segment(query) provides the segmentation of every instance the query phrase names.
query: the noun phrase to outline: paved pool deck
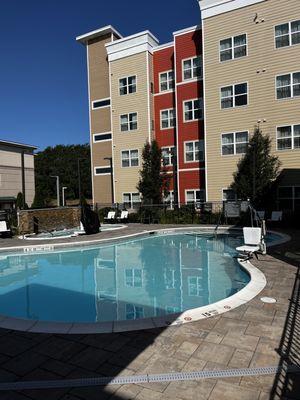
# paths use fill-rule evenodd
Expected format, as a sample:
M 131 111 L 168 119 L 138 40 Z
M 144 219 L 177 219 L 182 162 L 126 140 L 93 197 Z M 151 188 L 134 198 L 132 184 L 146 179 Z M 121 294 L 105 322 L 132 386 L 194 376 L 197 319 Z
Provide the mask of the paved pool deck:
M 284 231 L 293 238 L 290 242 L 271 248 L 267 256 L 261 256 L 253 262 L 267 277 L 267 285 L 261 294 L 250 302 L 224 314 L 214 317 L 180 326 L 134 332 L 80 335 L 37 334 L 0 329 L 0 382 L 28 381 L 151 374 L 174 372 L 273 366 L 283 366 L 283 372 L 275 376 L 239 377 L 193 381 L 147 384 L 147 383 L 88 388 L 73 388 L 46 390 L 26 390 L 19 392 L 0 392 L 0 400 L 23 400 L 27 399 L 44 400 L 78 400 L 109 399 L 120 400 L 124 399 L 149 400 L 233 400 L 300 399 L 300 374 L 286 374 L 287 365 L 300 365 L 300 231 L 289 231 Z M 130 225 L 126 230 L 102 233 L 96 236 L 100 238 L 118 237 L 123 234 L 133 234 L 143 230 L 153 230 L 172 226 Z M 0 239 L 0 247 L 18 246 L 24 243 L 17 239 Z M 276 298 L 276 304 L 265 304 L 260 301 L 261 296 L 268 296 Z M 65 240 L 79 242 L 85 238 L 67 239 Z M 26 241 L 26 246 L 38 244 Z

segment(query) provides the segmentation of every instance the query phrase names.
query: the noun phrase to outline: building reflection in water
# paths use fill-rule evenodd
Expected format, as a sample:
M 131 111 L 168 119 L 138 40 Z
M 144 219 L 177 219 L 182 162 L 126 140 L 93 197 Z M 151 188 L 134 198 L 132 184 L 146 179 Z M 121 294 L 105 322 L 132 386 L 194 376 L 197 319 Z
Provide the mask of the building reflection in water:
M 73 250 L 16 256 L 8 256 L 0 258 L 0 313 L 21 317 L 44 320 L 83 322 L 135 319 L 166 315 L 201 306 L 220 300 L 238 291 L 249 281 L 249 277 L 240 269 L 237 263 L 232 257 L 241 239 L 226 235 L 220 235 L 216 238 L 209 235 L 186 234 L 180 235 L 153 236 L 129 242 L 92 249 Z

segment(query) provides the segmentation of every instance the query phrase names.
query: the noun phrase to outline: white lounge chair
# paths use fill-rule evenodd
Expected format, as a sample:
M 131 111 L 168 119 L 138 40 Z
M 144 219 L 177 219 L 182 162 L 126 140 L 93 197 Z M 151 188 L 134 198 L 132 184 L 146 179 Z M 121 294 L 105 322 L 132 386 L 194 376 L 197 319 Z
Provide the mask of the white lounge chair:
M 271 215 L 271 219 L 268 221 L 273 222 L 278 222 L 282 221 L 282 215 L 283 215 L 282 211 L 273 211 Z
M 11 230 L 9 229 L 8 229 L 6 221 L 0 221 L 0 235 L 5 234 L 5 235 L 10 234 L 11 234 Z
M 242 246 L 237 247 L 236 250 L 241 254 L 241 258 L 243 258 L 247 260 L 253 257 L 253 254 L 257 254 L 261 249 L 262 239 L 262 229 L 258 227 L 244 227 L 243 230 L 244 241 L 244 245 Z
M 115 211 L 112 211 L 108 212 L 107 218 L 106 216 L 104 219 L 104 220 L 109 221 L 114 221 L 115 219 L 116 213 Z
M 122 211 L 120 217 L 116 218 L 119 219 L 117 220 L 121 222 L 122 221 L 126 221 L 128 218 L 128 211 Z

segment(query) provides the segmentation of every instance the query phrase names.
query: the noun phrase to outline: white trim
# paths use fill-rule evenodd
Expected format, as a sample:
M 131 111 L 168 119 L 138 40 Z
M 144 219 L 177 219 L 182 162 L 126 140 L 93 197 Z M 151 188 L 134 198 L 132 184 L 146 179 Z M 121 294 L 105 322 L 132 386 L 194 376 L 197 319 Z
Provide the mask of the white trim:
M 146 52 L 146 62 L 147 74 L 146 72 L 147 80 L 147 101 L 148 121 L 148 137 L 149 143 L 151 143 L 152 135 L 152 123 L 151 106 L 151 102 L 150 95 L 151 97 L 150 82 L 150 69 L 149 56 L 149 52 Z
M 178 119 L 179 121 L 178 110 L 178 92 L 176 82 L 177 84 L 177 60 L 176 41 L 176 37 L 174 37 L 174 72 L 175 94 L 175 113 L 176 123 L 175 128 L 176 126 L 175 136 L 176 140 L 174 144 L 176 148 L 176 168 L 177 192 L 176 194 L 177 202 L 180 208 L 181 199 L 180 192 L 180 183 L 179 162 L 179 135 L 178 130 L 179 124 Z M 175 189 L 175 187 L 174 186 L 173 189 L 173 193 Z
M 126 192 L 122 192 L 122 203 L 125 204 L 126 202 L 124 200 L 124 194 L 129 194 L 130 196 L 130 209 L 134 209 L 133 206 L 132 195 L 134 194 L 138 194 L 140 199 L 139 203 L 142 203 L 141 202 L 141 192 L 140 194 L 137 190 L 137 192 L 132 192 L 128 191 Z M 138 204 L 138 203 L 134 203 L 137 204 Z
M 198 0 L 201 11 L 201 16 L 202 20 L 211 17 L 221 14 L 225 13 L 245 7 L 253 5 L 268 0 Z
M 89 46 L 86 46 L 87 69 L 88 91 L 88 97 L 89 117 L 89 121 L 90 141 L 90 150 L 91 154 L 90 159 L 91 167 L 91 171 L 93 171 L 93 148 L 92 137 L 91 118 L 91 100 L 90 81 L 90 75 L 89 56 Z M 93 207 L 95 203 L 94 192 L 94 177 L 92 177 L 92 199 Z
M 92 134 L 93 139 L 93 143 L 95 144 L 97 143 L 101 143 L 105 142 L 112 141 L 112 132 L 102 132 L 100 133 L 96 133 Z M 96 141 L 95 140 L 95 136 L 102 136 L 107 135 L 109 134 L 111 135 L 111 139 L 107 139 Z
M 159 39 L 154 36 L 149 30 L 143 30 L 145 31 L 138 32 L 134 34 L 124 37 L 114 41 L 114 43 L 108 43 L 104 46 L 109 47 L 113 45 L 123 43 L 128 41 L 132 39 L 140 38 L 141 37 L 147 35 L 155 41 L 159 43 Z
M 280 73 L 282 74 L 275 75 L 275 99 L 278 101 L 284 101 L 298 99 L 300 98 L 300 95 L 294 96 L 294 86 L 299 85 L 300 85 L 299 83 L 295 84 L 293 82 L 293 75 L 296 74 L 300 74 L 300 70 L 291 72 L 284 73 Z M 277 93 L 277 89 L 284 88 L 282 87 L 287 88 L 285 87 L 290 87 L 291 91 L 291 96 L 289 97 L 282 98 L 278 98 Z M 281 86 L 277 87 L 277 78 L 286 75 L 290 75 L 290 85 L 288 86 Z
M 95 166 L 94 169 L 94 176 L 100 176 L 111 175 L 111 172 L 107 173 L 102 173 L 104 174 L 100 173 L 101 174 L 96 173 L 96 169 L 101 168 L 99 169 L 109 168 L 110 170 L 110 165 L 106 166 Z
M 113 108 L 113 100 L 112 91 L 111 66 L 110 62 L 108 62 L 109 72 L 109 88 L 111 100 L 110 117 L 111 131 L 112 137 L 111 144 L 111 148 L 112 166 L 113 166 L 112 170 L 113 190 L 114 192 L 112 198 L 113 202 L 115 202 L 116 197 L 116 193 L 115 174 L 115 162 L 114 147 L 114 143 L 113 124 L 113 112 L 112 114 Z
M 204 142 L 205 162 L 205 197 L 206 201 L 210 201 L 208 199 L 208 176 L 207 159 L 208 161 L 207 154 L 207 133 L 206 112 L 207 110 L 206 105 L 206 96 L 205 69 L 206 71 L 205 64 L 205 43 L 206 41 L 204 40 L 205 36 L 205 28 L 203 23 L 202 36 L 202 48 L 203 68 L 203 110 L 204 130 Z
M 138 130 L 138 118 L 139 120 L 138 116 L 138 112 L 136 111 L 131 111 L 133 112 L 129 112 L 125 114 L 119 114 L 119 131 L 121 134 L 129 132 L 136 131 Z M 121 128 L 121 116 L 123 116 L 126 115 L 128 116 L 128 125 L 129 129 L 125 131 L 122 131 Z M 131 114 L 136 114 L 137 116 L 136 122 L 137 124 L 137 128 L 135 129 L 130 129 L 130 124 L 129 115 Z
M 175 92 L 175 88 L 171 90 L 168 90 L 160 92 L 155 93 L 154 96 L 159 96 L 173 93 Z
M 180 172 L 191 171 L 202 171 L 206 169 L 205 167 L 199 167 L 195 168 L 185 168 L 179 169 Z
M 195 26 L 194 26 L 186 28 L 173 32 L 173 36 L 178 36 L 193 32 L 199 30 L 203 29 L 201 25 L 197 25 Z
M 296 22 L 300 20 L 298 19 L 295 20 L 288 20 L 290 21 L 279 23 L 281 24 L 274 25 L 274 49 L 277 50 L 293 47 L 299 45 L 300 43 L 292 44 L 292 34 L 299 33 L 298 31 L 292 33 L 291 23 Z M 286 46 L 276 47 L 276 38 L 284 36 L 288 36 L 287 35 L 289 36 L 289 45 Z M 276 27 L 283 25 L 284 25 L 287 24 L 289 25 L 289 30 L 288 34 L 276 36 Z
M 188 189 L 185 189 L 185 204 L 191 204 L 193 203 L 188 203 L 187 198 L 187 192 L 194 192 L 194 203 L 195 205 L 198 201 L 198 203 L 202 201 L 205 202 L 205 198 L 204 196 L 204 200 L 201 200 L 197 201 L 196 194 L 197 191 L 202 192 L 203 192 L 205 196 L 205 190 L 206 189 L 198 188 L 192 188 Z
M 96 110 L 106 108 L 111 107 L 111 99 L 109 96 L 109 98 L 105 98 L 93 100 L 92 103 L 92 110 Z M 110 104 L 108 105 L 101 106 L 99 107 L 94 107 L 94 103 L 102 101 L 106 101 L 109 100 L 110 102 Z
M 76 37 L 76 41 L 80 42 L 83 44 L 87 44 L 88 41 L 94 38 L 105 35 L 111 33 L 112 36 L 114 34 L 119 37 L 122 38 L 122 36 L 112 25 L 108 25 L 98 29 Z
M 176 148 L 175 147 L 174 145 L 168 145 L 170 146 L 166 145 L 168 146 L 162 146 L 161 149 L 162 153 L 163 151 L 164 150 L 168 150 L 168 153 L 170 164 L 167 164 L 164 166 L 169 167 L 174 166 L 174 164 L 172 162 L 173 153 L 172 155 L 172 149 Z M 173 173 L 173 171 L 169 171 L 166 173 Z M 163 155 L 162 154 L 162 159 L 164 159 Z
M 236 156 L 241 157 L 247 152 L 241 153 L 237 153 L 236 150 L 236 145 L 239 144 L 245 144 L 247 143 L 249 146 L 249 141 L 250 137 L 249 132 L 248 130 L 243 130 L 241 131 L 235 131 L 227 132 L 223 132 L 220 134 L 221 140 L 220 139 L 221 147 L 221 157 L 231 157 Z M 233 135 L 233 142 L 228 144 L 228 145 L 232 145 L 234 149 L 234 153 L 232 154 L 223 154 L 223 145 L 222 141 L 223 135 L 228 135 L 231 134 Z M 236 142 L 236 134 L 239 133 L 247 133 L 248 137 L 248 141 L 247 142 Z M 225 143 L 224 146 L 226 146 Z
M 166 43 L 158 46 L 153 49 L 153 52 L 155 52 L 166 49 L 167 48 L 174 47 L 174 41 L 168 43 Z
M 176 86 L 186 85 L 188 84 L 195 83 L 200 81 L 204 81 L 203 80 L 202 76 L 201 78 L 199 77 L 200 78 L 195 78 L 191 79 L 176 83 Z

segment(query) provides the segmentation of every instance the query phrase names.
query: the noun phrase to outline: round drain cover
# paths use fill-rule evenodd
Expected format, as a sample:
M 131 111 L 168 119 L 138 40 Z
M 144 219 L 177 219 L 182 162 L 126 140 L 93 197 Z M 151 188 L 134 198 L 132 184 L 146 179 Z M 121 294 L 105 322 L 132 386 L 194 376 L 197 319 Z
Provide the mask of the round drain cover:
M 278 301 L 274 298 L 268 297 L 262 297 L 261 300 L 262 302 L 272 304 L 272 303 L 276 303 Z

